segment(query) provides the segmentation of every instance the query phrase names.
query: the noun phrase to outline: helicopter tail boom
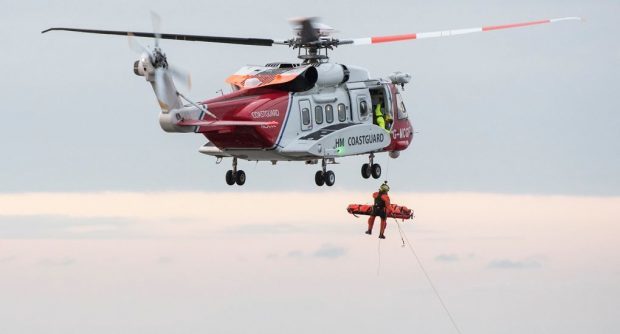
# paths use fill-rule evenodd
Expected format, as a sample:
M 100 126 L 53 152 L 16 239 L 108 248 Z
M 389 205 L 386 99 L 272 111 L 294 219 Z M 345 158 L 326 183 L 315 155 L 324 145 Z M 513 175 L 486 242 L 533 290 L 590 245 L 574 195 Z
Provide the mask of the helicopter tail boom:
M 177 109 L 182 107 L 182 102 L 177 93 L 177 90 L 168 69 L 168 65 L 165 56 L 156 49 L 152 54 L 145 53 L 134 63 L 133 70 L 136 75 L 145 77 L 146 80 L 151 83 L 162 111 L 165 113 L 173 109 Z

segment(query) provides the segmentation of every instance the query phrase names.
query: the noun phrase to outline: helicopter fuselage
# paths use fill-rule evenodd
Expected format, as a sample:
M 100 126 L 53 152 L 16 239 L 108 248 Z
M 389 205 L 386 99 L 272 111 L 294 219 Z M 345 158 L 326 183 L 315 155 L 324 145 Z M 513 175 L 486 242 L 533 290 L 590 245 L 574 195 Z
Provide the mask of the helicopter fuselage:
M 354 67 L 346 68 L 348 79 L 334 74 L 340 65 L 327 63 L 318 66 L 318 79 L 313 88 L 299 92 L 293 92 L 274 86 L 254 87 L 235 87 L 236 91 L 201 102 L 201 105 L 223 122 L 271 122 L 267 124 L 248 126 L 231 125 L 213 126 L 194 126 L 193 132 L 203 133 L 209 142 L 199 149 L 201 153 L 217 157 L 236 157 L 241 159 L 257 161 L 315 161 L 319 159 L 334 159 L 340 157 L 389 151 L 394 158 L 409 146 L 413 137 L 413 129 L 397 86 L 392 82 L 382 79 L 370 79 L 366 70 Z M 379 100 L 384 118 L 394 120 L 383 128 L 377 124 L 375 109 Z M 165 123 L 180 118 L 163 118 Z M 210 117 L 203 113 L 200 118 L 205 120 Z M 161 125 L 165 130 L 170 131 L 166 124 Z M 323 65 L 327 70 L 321 69 Z
M 409 74 L 396 72 L 389 76 L 389 80 L 371 78 L 367 70 L 329 62 L 328 51 L 343 45 L 364 45 L 471 34 L 566 21 L 581 21 L 581 17 L 566 17 L 470 28 L 346 39 L 338 39 L 331 36 L 333 28 L 318 23 L 314 17 L 295 20 L 294 37 L 286 40 L 161 33 L 158 28 L 161 18 L 152 12 L 154 32 L 123 31 L 70 28 L 48 28 L 41 33 L 57 30 L 99 34 L 129 36 L 130 46 L 142 54 L 134 64 L 134 73 L 145 78 L 152 86 L 161 109 L 159 120 L 163 130 L 169 132 L 200 132 L 210 141 L 198 151 L 219 158 L 232 157 L 232 169 L 226 172 L 226 184 L 244 185 L 246 180 L 245 172 L 237 169 L 237 159 L 261 161 L 305 161 L 312 164 L 321 161 L 322 169 L 315 173 L 315 182 L 318 186 L 335 184 L 335 174 L 325 166 L 339 157 L 368 154 L 369 162 L 362 165 L 361 172 L 363 178 L 380 178 L 382 168 L 372 160 L 377 152 L 389 152 L 390 157 L 397 158 L 401 151 L 408 148 L 413 138 L 413 129 L 397 86 L 402 87 L 412 79 Z M 296 49 L 303 64 L 277 63 L 261 66 L 246 66 L 226 80 L 234 88 L 232 93 L 198 103 L 191 101 L 176 89 L 173 77 L 190 84 L 189 75 L 172 67 L 159 46 L 160 39 L 261 46 L 281 45 Z M 133 36 L 155 38 L 155 47 L 150 50 L 133 41 Z

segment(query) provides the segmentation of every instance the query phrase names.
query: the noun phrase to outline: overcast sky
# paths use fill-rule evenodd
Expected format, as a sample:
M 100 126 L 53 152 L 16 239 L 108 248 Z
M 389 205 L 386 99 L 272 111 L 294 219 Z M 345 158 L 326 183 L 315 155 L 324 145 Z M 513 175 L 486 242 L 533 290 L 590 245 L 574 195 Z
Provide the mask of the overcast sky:
M 214 159 L 196 152 L 206 139 L 196 134 L 166 134 L 159 128 L 157 104 L 149 85 L 131 72 L 135 56 L 125 38 L 55 32 L 43 35 L 39 31 L 55 26 L 150 31 L 150 9 L 162 15 L 164 32 L 282 39 L 291 37 L 288 17 L 320 16 L 344 38 L 463 28 L 567 16 L 583 16 L 587 20 L 450 38 L 361 47 L 342 47 L 331 54 L 334 62 L 367 67 L 373 76 L 386 76 L 395 70 L 412 73 L 414 80 L 402 93 L 417 131 L 412 146 L 397 159 L 377 158 L 392 186 L 392 201 L 415 209 L 416 221 L 401 224 L 463 333 L 615 333 L 619 325 L 620 275 L 620 130 L 618 92 L 620 72 L 619 1 L 293 1 L 72 1 L 5 1 L 0 16 L 2 118 L 0 136 L 0 332 L 15 333 L 395 333 L 456 333 L 408 249 L 402 247 L 397 225 L 390 221 L 385 242 L 364 234 L 365 222 L 345 212 L 348 203 L 368 203 L 380 181 L 362 179 L 358 173 L 364 157 L 341 159 L 335 167 L 336 186 L 317 189 L 313 179 L 316 166 L 240 162 L 248 177 L 245 187 L 228 187 L 223 180 L 231 161 L 216 165 Z M 295 60 L 296 52 L 285 47 L 256 47 L 162 41 L 170 62 L 192 72 L 194 100 L 207 99 L 226 87 L 224 79 L 243 65 Z
M 372 46 L 342 47 L 332 53 L 332 61 L 366 67 L 375 76 L 386 76 L 395 70 L 411 73 L 414 79 L 403 95 L 417 131 L 412 146 L 394 161 L 382 155 L 379 159 L 392 182 L 399 187 L 419 191 L 475 191 L 509 193 L 616 195 L 620 194 L 620 130 L 620 104 L 616 96 L 620 74 L 620 47 L 614 41 L 620 27 L 617 1 L 391 1 L 366 3 L 361 1 L 261 2 L 240 0 L 231 5 L 226 2 L 109 1 L 95 4 L 82 1 L 10 1 L 2 13 L 0 37 L 4 47 L 0 87 L 4 101 L 0 148 L 5 158 L 0 168 L 0 191 L 168 190 L 230 190 L 223 180 L 230 161 L 215 166 L 215 159 L 196 152 L 206 139 L 199 134 L 168 134 L 159 129 L 157 104 L 149 85 L 131 72 L 136 55 L 128 47 L 126 38 L 58 32 L 40 35 L 42 29 L 57 26 L 151 31 L 149 9 L 162 15 L 164 32 L 285 39 L 292 35 L 287 19 L 302 15 L 323 17 L 324 22 L 338 29 L 342 38 L 463 28 L 566 16 L 584 16 L 586 23 L 572 22 L 457 37 Z M 164 41 L 163 47 L 171 62 L 192 72 L 194 86 L 190 95 L 196 100 L 213 97 L 220 88 L 227 89 L 224 79 L 243 65 L 295 60 L 296 52 L 285 47 L 259 47 Z M 297 163 L 282 163 L 275 167 L 267 163 L 240 163 L 248 176 L 246 190 L 315 190 L 313 178 L 316 167 Z M 333 168 L 337 176 L 336 187 L 345 190 L 374 188 L 376 182 L 360 179 L 359 170 L 366 157 L 343 159 Z

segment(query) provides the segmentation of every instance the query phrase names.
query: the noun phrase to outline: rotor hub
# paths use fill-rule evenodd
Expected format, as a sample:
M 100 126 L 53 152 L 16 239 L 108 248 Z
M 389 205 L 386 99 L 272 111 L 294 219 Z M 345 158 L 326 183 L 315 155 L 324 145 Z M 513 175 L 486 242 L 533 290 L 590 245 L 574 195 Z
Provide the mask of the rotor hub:
M 151 62 L 154 68 L 161 68 L 166 69 L 168 68 L 168 64 L 166 55 L 163 53 L 159 47 L 155 47 L 151 55 Z

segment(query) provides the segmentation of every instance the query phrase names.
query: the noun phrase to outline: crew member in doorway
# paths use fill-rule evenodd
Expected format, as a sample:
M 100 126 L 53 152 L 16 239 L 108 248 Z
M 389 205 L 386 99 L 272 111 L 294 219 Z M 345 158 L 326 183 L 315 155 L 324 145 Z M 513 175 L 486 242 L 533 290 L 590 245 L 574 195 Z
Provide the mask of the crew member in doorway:
M 379 98 L 374 111 L 375 120 L 375 124 L 384 129 L 386 129 L 385 117 L 383 112 L 382 109 L 383 99 L 384 98 L 380 97 Z
M 381 219 L 381 225 L 379 239 L 385 239 L 384 233 L 387 225 L 387 215 L 389 214 L 390 206 L 390 199 L 388 193 L 390 189 L 386 180 L 380 187 L 378 192 L 375 192 L 373 195 L 374 203 L 372 213 L 368 221 L 368 229 L 365 233 L 370 235 L 372 232 L 375 219 L 378 215 Z

